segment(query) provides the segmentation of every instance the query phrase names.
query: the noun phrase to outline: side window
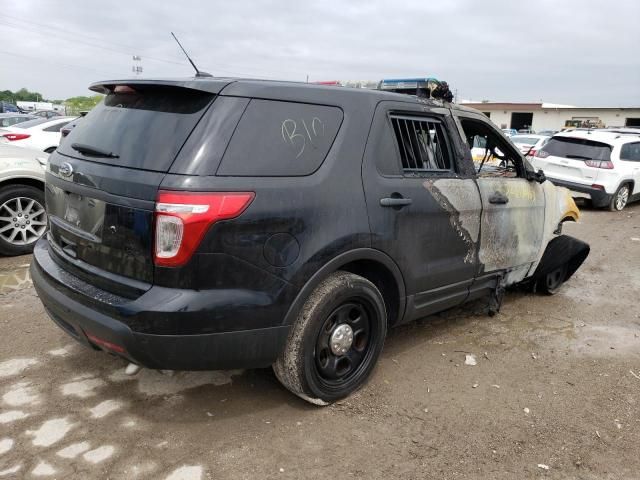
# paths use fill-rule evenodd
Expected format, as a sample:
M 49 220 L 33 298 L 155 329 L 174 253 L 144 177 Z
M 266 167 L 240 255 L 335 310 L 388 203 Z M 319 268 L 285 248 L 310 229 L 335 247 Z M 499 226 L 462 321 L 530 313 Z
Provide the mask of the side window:
M 634 143 L 627 143 L 622 145 L 620 153 L 620 159 L 622 160 L 629 161 L 640 162 L 640 142 L 636 142 Z
M 43 131 L 50 132 L 60 132 L 60 130 L 68 123 L 59 123 L 52 125 L 43 129 Z
M 481 177 L 501 177 L 512 178 L 525 176 L 525 169 L 521 158 L 511 145 L 489 125 L 479 120 L 464 118 L 459 118 L 468 146 L 469 146 L 477 175 Z
M 449 172 L 454 170 L 451 152 L 447 139 L 444 126 L 439 120 L 431 118 L 413 117 L 392 115 L 391 120 L 400 155 L 403 173 L 407 175 L 414 175 L 426 172 Z
M 222 176 L 304 176 L 313 173 L 324 161 L 337 135 L 343 119 L 342 110 L 337 107 L 289 102 L 253 99 L 249 103 L 232 136 L 217 173 Z

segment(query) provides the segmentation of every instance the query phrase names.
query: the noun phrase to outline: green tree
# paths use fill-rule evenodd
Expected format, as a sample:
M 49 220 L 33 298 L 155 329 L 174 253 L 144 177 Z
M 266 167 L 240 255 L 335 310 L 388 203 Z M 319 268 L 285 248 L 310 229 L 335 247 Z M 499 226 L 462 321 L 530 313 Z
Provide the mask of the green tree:
M 94 95 L 89 97 L 83 96 L 72 97 L 65 100 L 64 103 L 68 115 L 77 115 L 83 111 L 89 111 L 94 107 L 103 99 L 103 95 Z

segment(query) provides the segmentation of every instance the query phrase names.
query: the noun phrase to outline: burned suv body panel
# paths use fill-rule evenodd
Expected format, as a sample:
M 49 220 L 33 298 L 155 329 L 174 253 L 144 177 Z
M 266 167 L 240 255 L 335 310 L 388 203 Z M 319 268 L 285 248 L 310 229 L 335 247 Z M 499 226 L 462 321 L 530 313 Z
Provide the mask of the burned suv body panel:
M 283 349 L 292 324 L 311 292 L 331 273 L 341 269 L 366 277 L 383 293 L 389 324 L 400 324 L 533 277 L 561 220 L 578 218 L 574 202 L 552 185 L 531 180 L 524 164 L 517 166 L 518 178 L 481 178 L 476 171 L 459 118 L 476 114 L 447 104 L 390 93 L 293 83 L 222 79 L 108 81 L 93 85 L 92 90 L 107 93 L 106 103 L 87 115 L 49 160 L 46 197 L 52 232 L 35 247 L 32 276 L 39 295 L 53 320 L 77 340 L 151 368 L 194 369 L 270 366 Z M 168 266 L 158 258 L 158 207 L 161 192 L 216 193 L 250 192 L 252 199 L 237 217 L 218 220 L 205 229 L 184 265 Z M 417 158 L 434 162 L 431 167 L 418 169 Z M 508 204 L 490 203 L 496 195 L 508 198 Z

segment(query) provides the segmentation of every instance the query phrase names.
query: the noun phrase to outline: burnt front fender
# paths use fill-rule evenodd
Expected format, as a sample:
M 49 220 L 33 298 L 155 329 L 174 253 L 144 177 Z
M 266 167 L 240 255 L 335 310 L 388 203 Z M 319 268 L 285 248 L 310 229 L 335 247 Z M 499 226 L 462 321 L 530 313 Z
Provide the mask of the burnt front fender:
M 548 244 L 546 249 L 533 275 L 528 281 L 535 285 L 536 281 L 566 263 L 568 266 L 566 277 L 564 281 L 568 280 L 577 270 L 582 264 L 587 257 L 590 251 L 590 247 L 587 243 L 567 235 L 562 235 L 552 239 Z

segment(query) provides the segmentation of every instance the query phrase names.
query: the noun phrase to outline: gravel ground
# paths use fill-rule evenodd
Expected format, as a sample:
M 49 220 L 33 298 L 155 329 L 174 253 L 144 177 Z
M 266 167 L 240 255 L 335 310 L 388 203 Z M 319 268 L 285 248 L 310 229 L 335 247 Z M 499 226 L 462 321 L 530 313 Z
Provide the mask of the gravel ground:
M 132 377 L 124 374 L 124 361 L 77 345 L 47 318 L 27 276 L 30 256 L 0 259 L 0 478 L 122 478 L 175 479 L 308 478 L 520 479 L 525 478 L 640 479 L 640 207 L 639 203 L 618 214 L 584 208 L 582 223 L 565 227 L 565 232 L 590 242 L 592 251 L 585 264 L 555 297 L 509 292 L 499 315 L 489 318 L 472 305 L 395 329 L 390 333 L 379 365 L 368 385 L 348 399 L 325 409 L 311 406 L 281 388 L 270 370 L 163 373 L 145 370 Z M 477 365 L 464 364 L 468 354 L 473 356 Z

